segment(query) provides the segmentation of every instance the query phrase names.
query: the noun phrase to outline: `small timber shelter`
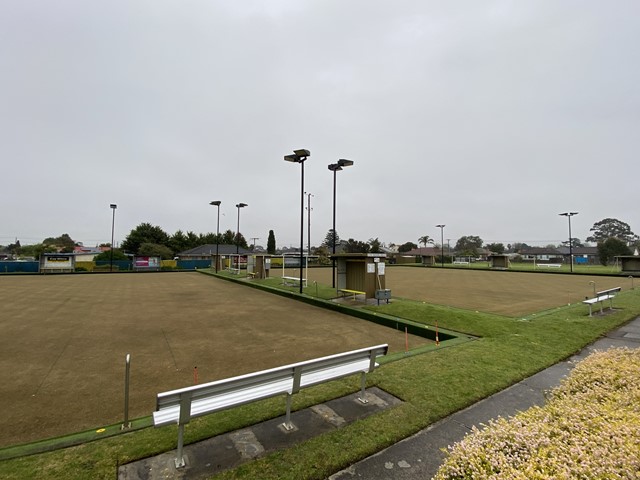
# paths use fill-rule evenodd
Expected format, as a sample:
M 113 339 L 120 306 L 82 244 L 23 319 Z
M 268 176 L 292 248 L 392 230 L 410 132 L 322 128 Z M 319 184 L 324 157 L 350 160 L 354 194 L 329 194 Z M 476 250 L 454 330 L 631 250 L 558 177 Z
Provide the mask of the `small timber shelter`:
M 257 279 L 264 279 L 269 278 L 270 271 L 271 265 L 271 259 L 272 255 L 268 254 L 256 254 L 252 255 L 247 255 L 247 274 Z
M 620 262 L 621 266 L 621 270 L 624 274 L 624 272 L 636 273 L 640 274 L 640 256 L 632 255 L 627 256 L 620 256 L 616 257 Z
M 491 254 L 489 257 L 489 265 L 491 269 L 504 270 L 509 268 L 509 255 L 503 254 Z
M 337 290 L 345 289 L 364 292 L 366 298 L 376 298 L 376 291 L 386 290 L 385 271 L 385 265 L 386 254 L 382 253 L 342 253 L 333 255 L 330 257 L 336 260 L 336 267 L 337 273 L 336 286 Z

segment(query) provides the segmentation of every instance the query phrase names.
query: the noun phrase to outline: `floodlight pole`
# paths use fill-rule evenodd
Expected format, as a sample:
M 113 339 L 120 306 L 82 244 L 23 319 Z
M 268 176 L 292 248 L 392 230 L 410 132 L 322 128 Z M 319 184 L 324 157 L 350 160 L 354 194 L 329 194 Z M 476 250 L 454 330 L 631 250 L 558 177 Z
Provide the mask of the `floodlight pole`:
M 209 204 L 217 207 L 217 217 L 216 240 L 216 248 L 215 269 L 215 273 L 218 273 L 219 253 L 219 227 L 220 213 L 220 209 L 221 201 L 213 201 Z
M 344 168 L 342 167 L 352 166 L 355 162 L 345 159 L 340 159 L 337 163 L 328 165 L 328 169 L 333 172 L 333 212 L 332 235 L 332 288 L 336 288 L 336 263 L 335 259 L 336 247 L 336 173 Z
M 310 246 L 310 235 L 311 217 L 311 213 L 310 198 L 314 196 L 313 194 L 306 192 L 305 193 L 307 196 L 307 217 L 308 221 L 307 234 L 308 241 L 307 250 L 307 263 L 308 261 L 308 257 L 309 257 L 311 253 Z
M 573 273 L 573 261 L 572 244 L 571 221 L 571 217 L 578 214 L 580 212 L 565 212 L 558 215 L 567 217 L 568 221 L 569 233 L 569 243 L 570 263 L 570 272 Z
M 239 264 L 239 239 L 240 231 L 239 233 L 240 215 L 240 209 L 249 205 L 242 203 L 238 203 L 240 204 L 236 204 L 237 212 L 238 210 L 237 217 L 237 223 L 236 244 L 236 257 L 238 273 L 239 274 L 240 265 Z
M 110 208 L 112 209 L 112 226 L 111 239 L 110 260 L 110 272 L 113 272 L 113 261 L 114 239 L 114 232 L 115 216 L 115 212 L 117 208 L 117 204 L 110 204 Z
M 305 149 L 294 150 L 294 155 L 285 155 L 283 160 L 295 163 L 300 163 L 301 167 L 301 204 L 300 219 L 301 217 L 300 226 L 300 268 L 299 289 L 299 293 L 303 294 L 303 276 L 304 268 L 303 264 L 304 260 L 304 163 L 310 155 L 310 151 Z
M 445 267 L 444 266 L 444 245 L 443 230 L 445 226 L 444 224 L 438 224 L 440 225 L 436 225 L 436 227 L 441 229 L 441 268 Z

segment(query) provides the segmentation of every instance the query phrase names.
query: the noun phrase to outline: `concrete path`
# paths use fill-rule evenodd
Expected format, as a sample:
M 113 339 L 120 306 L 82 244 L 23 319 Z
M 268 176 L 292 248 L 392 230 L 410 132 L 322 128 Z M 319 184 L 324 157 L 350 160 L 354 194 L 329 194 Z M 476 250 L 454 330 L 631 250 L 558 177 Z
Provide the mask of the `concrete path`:
M 583 359 L 596 350 L 604 350 L 614 347 L 640 348 L 640 317 L 623 326 L 611 332 L 568 360 L 555 365 L 438 422 L 410 437 L 329 477 L 330 480 L 368 479 L 366 480 L 430 479 L 437 471 L 445 456 L 441 449 L 453 444 L 462 439 L 474 425 L 478 427 L 499 416 L 509 417 L 534 405 L 542 405 L 545 401 L 545 392 L 557 386 L 561 380 L 570 372 L 576 362 Z

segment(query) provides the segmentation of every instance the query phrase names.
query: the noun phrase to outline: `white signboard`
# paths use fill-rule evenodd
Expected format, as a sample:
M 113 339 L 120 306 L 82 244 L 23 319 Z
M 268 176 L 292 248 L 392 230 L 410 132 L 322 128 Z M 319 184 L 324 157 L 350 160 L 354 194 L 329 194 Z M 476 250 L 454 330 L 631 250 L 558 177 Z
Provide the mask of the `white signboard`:
M 384 262 L 380 262 L 376 265 L 378 265 L 378 275 L 384 275 L 385 273 L 385 264 Z
M 367 266 L 367 273 L 375 273 L 375 263 L 368 263 Z

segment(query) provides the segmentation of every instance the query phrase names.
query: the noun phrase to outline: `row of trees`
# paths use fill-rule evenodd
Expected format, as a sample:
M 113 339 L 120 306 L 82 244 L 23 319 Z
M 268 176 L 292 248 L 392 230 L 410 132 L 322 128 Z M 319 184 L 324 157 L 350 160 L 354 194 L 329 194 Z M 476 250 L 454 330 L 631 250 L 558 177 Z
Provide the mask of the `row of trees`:
M 130 254 L 156 256 L 166 259 L 173 258 L 177 253 L 206 244 L 237 244 L 243 248 L 250 249 L 243 235 L 229 230 L 219 234 L 212 233 L 198 234 L 191 231 L 185 232 L 179 230 L 171 235 L 158 226 L 147 223 L 141 223 L 129 233 L 119 249 Z M 614 218 L 606 218 L 594 224 L 590 230 L 591 234 L 585 241 L 598 244 L 601 261 L 606 262 L 616 255 L 625 255 L 631 253 L 629 246 L 639 246 L 640 237 L 632 232 L 630 226 L 626 223 Z M 3 249 L 16 255 L 39 257 L 42 253 L 57 252 L 71 252 L 77 243 L 66 233 L 58 237 L 47 237 L 41 244 L 21 246 L 19 240 Z M 469 235 L 458 238 L 453 249 L 460 255 L 475 255 L 477 251 L 483 247 L 494 253 L 517 252 L 530 246 L 524 243 L 517 243 L 505 245 L 501 243 L 493 243 L 485 244 L 479 236 Z M 353 253 L 380 253 L 384 244 L 377 238 L 370 238 L 367 242 L 350 238 L 343 245 L 344 252 Z M 316 249 L 315 254 L 325 255 L 331 252 L 333 245 L 342 243 L 337 233 L 330 229 L 320 247 Z M 267 252 L 272 254 L 276 253 L 275 233 L 270 229 L 267 244 Z M 407 242 L 397 246 L 399 252 L 407 252 L 418 247 L 417 243 Z M 428 235 L 419 237 L 418 242 L 424 246 L 431 245 L 436 246 L 436 242 Z M 583 246 L 579 238 L 571 238 L 571 246 L 575 248 Z M 568 240 L 561 244 L 569 247 Z

